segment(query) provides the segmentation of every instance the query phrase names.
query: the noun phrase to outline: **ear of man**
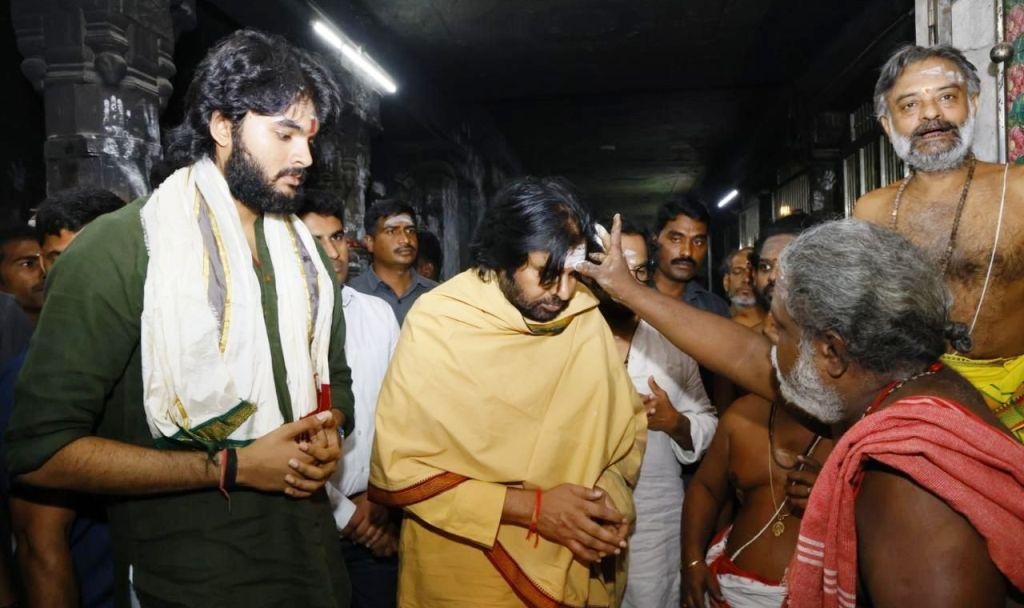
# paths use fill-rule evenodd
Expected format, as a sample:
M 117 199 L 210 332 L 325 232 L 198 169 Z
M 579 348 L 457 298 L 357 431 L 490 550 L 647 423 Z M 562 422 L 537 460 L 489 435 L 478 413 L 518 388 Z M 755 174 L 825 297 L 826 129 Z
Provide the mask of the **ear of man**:
M 234 126 L 233 122 L 218 110 L 214 110 L 211 115 L 209 126 L 211 136 L 218 147 L 230 149 L 232 142 L 232 131 Z
M 816 344 L 815 348 L 823 358 L 825 371 L 833 379 L 841 377 L 847 370 L 849 366 L 849 360 L 847 347 L 844 339 L 833 330 L 828 330 L 822 337 L 815 339 Z

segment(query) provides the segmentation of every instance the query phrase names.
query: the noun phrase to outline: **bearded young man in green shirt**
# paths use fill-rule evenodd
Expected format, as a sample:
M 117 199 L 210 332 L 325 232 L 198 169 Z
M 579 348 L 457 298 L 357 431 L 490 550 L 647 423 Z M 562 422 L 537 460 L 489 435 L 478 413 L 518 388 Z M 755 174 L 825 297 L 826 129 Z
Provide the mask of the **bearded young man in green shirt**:
M 340 93 L 323 66 L 282 39 L 246 29 L 221 40 L 200 64 L 187 95 L 184 122 L 170 134 L 169 156 L 181 166 L 149 197 L 101 218 L 84 230 L 50 271 L 47 300 L 16 391 L 15 408 L 7 436 L 9 468 L 17 483 L 113 495 L 110 516 L 114 543 L 118 606 L 128 606 L 133 593 L 143 606 L 349 606 L 349 585 L 323 484 L 336 469 L 341 447 L 337 427 L 352 428 L 351 376 L 344 355 L 344 323 L 337 286 L 312 237 L 295 216 L 314 135 L 339 115 Z

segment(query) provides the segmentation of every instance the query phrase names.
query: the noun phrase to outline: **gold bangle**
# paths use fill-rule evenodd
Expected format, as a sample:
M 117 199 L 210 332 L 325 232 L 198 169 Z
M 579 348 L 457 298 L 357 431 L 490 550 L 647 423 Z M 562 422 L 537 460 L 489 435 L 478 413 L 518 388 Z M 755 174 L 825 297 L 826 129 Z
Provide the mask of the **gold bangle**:
M 688 569 L 700 564 L 704 563 L 704 559 L 702 557 L 701 559 L 697 559 L 685 565 L 687 566 L 684 566 Z

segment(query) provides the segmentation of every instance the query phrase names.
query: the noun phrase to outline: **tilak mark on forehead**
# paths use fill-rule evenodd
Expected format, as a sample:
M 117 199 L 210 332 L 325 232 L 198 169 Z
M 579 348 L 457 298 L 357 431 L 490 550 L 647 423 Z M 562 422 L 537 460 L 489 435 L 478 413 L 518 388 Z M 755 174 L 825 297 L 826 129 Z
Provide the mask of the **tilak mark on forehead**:
M 640 257 L 637 251 L 630 249 L 623 249 L 623 256 L 627 263 L 631 268 L 639 265 L 640 261 Z
M 383 225 L 385 228 L 409 226 L 415 225 L 415 223 L 409 214 L 399 214 L 390 217 L 384 221 Z
M 281 126 L 305 132 L 309 137 L 313 137 L 317 132 L 319 128 L 319 121 L 315 114 L 310 112 L 306 112 L 298 116 L 294 116 L 299 112 L 291 112 L 292 115 L 286 114 L 279 117 L 276 121 Z
M 572 249 L 567 253 L 564 264 L 564 268 L 568 270 L 576 270 L 586 259 L 586 243 L 582 243 Z
M 948 80 L 959 83 L 964 81 L 963 75 L 959 72 L 940 65 L 936 65 L 931 67 L 924 69 L 918 71 L 918 74 L 924 76 L 940 76 L 944 75 Z

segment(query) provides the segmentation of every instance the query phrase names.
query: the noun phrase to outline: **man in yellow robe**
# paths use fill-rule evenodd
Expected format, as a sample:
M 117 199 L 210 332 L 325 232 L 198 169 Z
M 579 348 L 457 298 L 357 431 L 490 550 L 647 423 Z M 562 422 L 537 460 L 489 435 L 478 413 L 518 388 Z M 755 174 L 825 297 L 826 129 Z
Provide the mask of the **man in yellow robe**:
M 379 399 L 369 492 L 372 501 L 406 509 L 400 544 L 399 605 L 403 607 L 617 606 L 625 583 L 626 540 L 633 517 L 632 492 L 643 455 L 646 417 L 592 294 L 576 281 L 573 265 L 585 256 L 593 229 L 588 214 L 560 180 L 524 178 L 507 185 L 487 211 L 471 249 L 474 267 L 424 295 L 409 313 Z

